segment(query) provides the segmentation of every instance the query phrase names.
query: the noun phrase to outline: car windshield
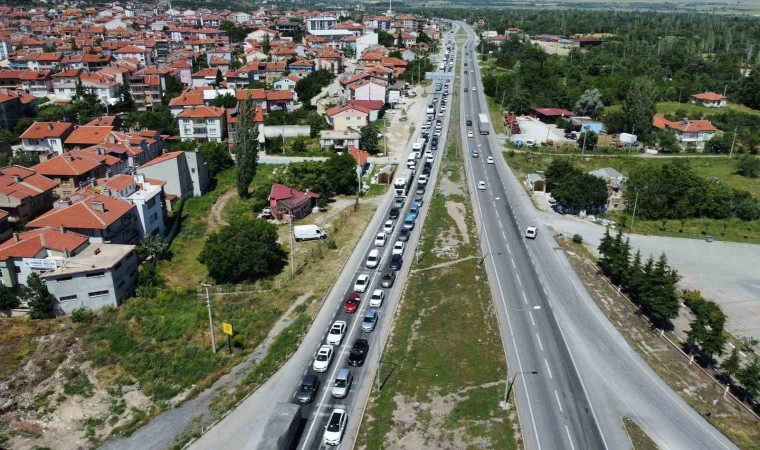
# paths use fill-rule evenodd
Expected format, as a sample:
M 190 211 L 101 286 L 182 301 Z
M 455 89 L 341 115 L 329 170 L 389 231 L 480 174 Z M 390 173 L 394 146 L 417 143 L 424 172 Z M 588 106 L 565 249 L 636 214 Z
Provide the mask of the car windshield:
M 320 361 L 326 361 L 327 359 L 327 352 L 323 352 L 325 353 L 319 353 L 317 357 L 317 360 Z
M 334 414 L 331 418 L 327 428 L 328 431 L 333 432 L 338 432 L 340 429 L 340 417 L 338 414 Z
M 309 383 L 304 383 L 302 386 L 302 390 L 306 391 L 310 391 L 313 390 L 313 385 Z
M 334 387 L 342 388 L 346 386 L 346 381 L 342 379 L 337 379 L 334 384 Z
M 341 332 L 341 331 L 339 327 L 335 327 L 331 330 L 331 334 L 340 334 Z
M 351 351 L 352 354 L 359 356 L 363 354 L 364 354 L 365 351 L 363 347 L 353 347 Z

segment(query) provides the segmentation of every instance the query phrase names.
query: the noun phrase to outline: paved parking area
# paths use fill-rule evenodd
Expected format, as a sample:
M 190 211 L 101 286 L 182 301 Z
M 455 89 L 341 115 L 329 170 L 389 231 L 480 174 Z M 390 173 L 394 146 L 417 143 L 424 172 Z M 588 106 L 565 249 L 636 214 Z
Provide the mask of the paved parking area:
M 576 142 L 564 138 L 564 130 L 557 128 L 556 125 L 549 125 L 531 117 L 524 116 L 516 118 L 522 132 L 512 136 L 511 141 L 515 143 L 518 139 L 524 142 L 529 139 L 533 140 L 537 143 L 543 143 L 550 139 L 556 144 L 561 143 L 569 143 Z

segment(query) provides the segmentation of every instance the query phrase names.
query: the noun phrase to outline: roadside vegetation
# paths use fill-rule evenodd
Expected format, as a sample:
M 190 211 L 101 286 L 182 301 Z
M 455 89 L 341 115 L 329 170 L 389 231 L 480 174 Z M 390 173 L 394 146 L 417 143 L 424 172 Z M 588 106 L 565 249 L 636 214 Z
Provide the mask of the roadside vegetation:
M 477 264 L 478 238 L 465 183 L 463 156 L 459 149 L 458 98 L 454 96 L 447 144 L 439 178 L 422 233 L 419 249 L 406 249 L 406 259 L 413 265 L 387 345 L 382 356 L 381 391 L 373 390 L 358 436 L 357 448 L 376 449 L 394 447 L 423 448 L 518 448 L 520 439 L 516 410 L 512 407 L 505 410 L 500 403 L 504 397 L 506 364 L 485 270 Z

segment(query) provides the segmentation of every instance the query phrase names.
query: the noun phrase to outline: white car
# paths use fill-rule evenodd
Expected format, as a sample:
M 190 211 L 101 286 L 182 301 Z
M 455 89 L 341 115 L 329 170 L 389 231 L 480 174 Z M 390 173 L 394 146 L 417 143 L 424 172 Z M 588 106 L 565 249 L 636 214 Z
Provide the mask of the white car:
M 401 241 L 397 241 L 394 245 L 392 251 L 392 255 L 403 255 L 403 254 L 405 250 L 405 243 Z
M 472 131 L 468 131 L 467 136 L 468 138 L 472 138 L 474 137 L 474 133 Z
M 374 290 L 370 298 L 370 307 L 374 308 L 378 308 L 381 307 L 384 300 L 384 291 L 381 289 L 378 289 Z
M 437 129 L 434 134 L 435 136 L 440 137 L 442 135 L 442 131 L 441 129 Z
M 389 220 L 385 222 L 383 226 L 383 231 L 387 234 L 388 234 L 392 233 L 394 226 L 394 222 L 393 220 Z
M 327 371 L 330 365 L 333 358 L 334 351 L 332 345 L 322 345 L 317 352 L 314 359 L 313 366 L 313 371 L 322 373 Z
M 487 157 L 487 164 L 494 164 L 494 158 L 492 156 L 488 156 L 490 157 Z
M 525 233 L 525 237 L 529 239 L 535 239 L 538 231 L 536 226 L 530 226 L 526 229 Z
M 357 278 L 357 279 L 354 285 L 354 292 L 361 293 L 365 292 L 369 284 L 370 278 L 367 274 L 360 274 Z
M 369 253 L 367 258 L 366 265 L 367 269 L 373 269 L 378 267 L 380 263 L 381 257 L 378 249 L 372 249 Z
M 532 139 L 526 139 L 525 143 L 526 147 L 532 147 L 536 146 L 536 141 Z
M 476 92 L 477 91 L 477 87 L 475 86 L 473 86 L 472 89 L 473 92 Z
M 427 154 L 426 157 L 426 162 L 431 163 L 431 165 L 434 161 L 434 156 L 431 154 Z
M 326 426 L 325 427 L 325 431 L 323 437 L 323 445 L 337 446 L 341 443 L 345 430 L 347 422 L 347 414 L 345 410 L 341 409 L 334 409 Z
M 377 234 L 376 239 L 375 237 L 374 245 L 380 247 L 384 246 L 386 242 L 386 233 L 382 232 Z
M 339 346 L 342 342 L 347 326 L 345 321 L 335 321 L 329 331 L 326 340 L 327 344 L 335 346 Z
M 484 191 L 486 189 L 486 185 L 484 181 L 479 181 L 477 187 L 478 190 Z
M 418 177 L 418 184 L 421 185 L 426 185 L 428 181 L 428 175 L 423 174 Z

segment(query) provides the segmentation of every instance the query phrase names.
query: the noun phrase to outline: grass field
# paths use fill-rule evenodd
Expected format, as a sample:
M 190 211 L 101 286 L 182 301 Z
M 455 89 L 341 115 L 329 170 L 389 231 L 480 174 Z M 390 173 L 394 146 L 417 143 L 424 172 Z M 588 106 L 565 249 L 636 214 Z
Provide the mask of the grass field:
M 740 104 L 730 103 L 724 108 L 719 108 L 707 107 L 700 104 L 693 103 L 663 102 L 658 102 L 656 108 L 657 113 L 668 114 L 672 114 L 679 110 L 684 111 L 691 115 L 702 114 L 708 115 L 713 114 L 719 114 L 728 110 L 760 116 L 760 111 L 752 109 Z M 606 112 L 621 110 L 621 105 L 612 105 L 605 108 Z
M 633 450 L 658 450 L 657 445 L 652 440 L 641 428 L 635 421 L 628 417 L 623 417 L 623 423 L 626 431 L 631 441 Z
M 438 184 L 424 225 L 419 251 L 419 262 L 414 263 L 387 346 L 382 356 L 384 372 L 388 377 L 381 391 L 373 393 L 360 430 L 357 448 L 377 449 L 386 448 L 489 448 L 510 449 L 519 447 L 519 431 L 515 408 L 504 410 L 499 403 L 504 396 L 506 365 L 485 271 L 477 262 L 477 241 L 476 228 L 466 193 L 462 156 L 458 148 L 458 120 L 452 120 L 449 138 Z M 452 117 L 458 117 L 457 97 L 453 97 Z M 411 249 L 407 249 L 408 261 L 415 261 Z
M 760 221 L 743 221 L 736 219 L 721 220 L 709 219 L 688 219 L 683 222 L 674 220 L 664 222 L 660 221 L 636 219 L 632 232 L 641 234 L 703 239 L 708 234 L 719 240 L 750 243 L 760 243 Z M 724 158 L 707 158 L 693 157 L 685 158 L 697 174 L 706 178 L 717 178 L 722 183 L 733 188 L 747 191 L 760 198 L 760 180 L 743 177 L 735 172 L 735 160 Z M 625 175 L 629 174 L 632 169 L 643 167 L 652 167 L 667 163 L 671 158 L 659 157 L 634 157 L 594 156 L 583 159 L 579 157 L 572 158 L 576 165 L 585 171 L 590 171 L 604 167 L 613 167 Z M 533 154 L 505 152 L 506 161 L 521 180 L 526 174 L 546 169 L 554 156 Z M 631 223 L 630 211 L 609 214 L 612 219 L 627 226 Z

